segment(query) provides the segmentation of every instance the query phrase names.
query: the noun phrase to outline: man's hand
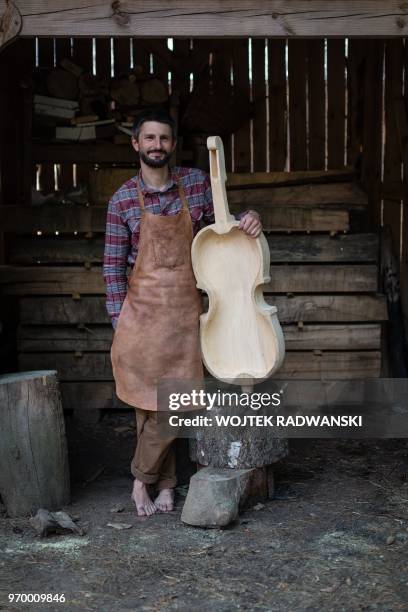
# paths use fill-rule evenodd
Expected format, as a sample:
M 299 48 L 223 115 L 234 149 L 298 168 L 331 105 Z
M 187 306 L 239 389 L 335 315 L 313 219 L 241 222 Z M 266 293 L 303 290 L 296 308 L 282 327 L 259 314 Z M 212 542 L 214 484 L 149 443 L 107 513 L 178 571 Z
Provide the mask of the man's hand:
M 261 234 L 262 230 L 262 224 L 260 219 L 260 215 L 255 211 L 250 210 L 242 217 L 240 221 L 239 228 L 243 230 L 246 234 L 254 238 L 256 238 Z

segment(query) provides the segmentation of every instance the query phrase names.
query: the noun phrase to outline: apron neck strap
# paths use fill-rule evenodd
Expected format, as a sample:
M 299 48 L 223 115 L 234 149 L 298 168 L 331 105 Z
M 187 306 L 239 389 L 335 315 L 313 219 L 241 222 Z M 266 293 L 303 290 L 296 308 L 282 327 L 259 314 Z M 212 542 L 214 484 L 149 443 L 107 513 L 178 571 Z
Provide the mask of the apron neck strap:
M 182 183 L 179 178 L 177 181 L 179 197 L 180 197 L 182 204 L 182 209 L 189 212 L 189 209 L 187 200 Z M 139 179 L 137 179 L 136 184 L 139 204 L 143 213 L 145 209 L 145 203 L 143 194 L 140 185 Z

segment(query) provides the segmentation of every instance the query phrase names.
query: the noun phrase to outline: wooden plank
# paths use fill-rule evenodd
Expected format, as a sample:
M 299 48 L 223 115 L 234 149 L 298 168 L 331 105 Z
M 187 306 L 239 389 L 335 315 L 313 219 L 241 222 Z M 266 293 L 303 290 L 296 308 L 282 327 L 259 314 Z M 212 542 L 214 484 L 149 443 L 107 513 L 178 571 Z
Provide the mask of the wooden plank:
M 218 0 L 205 0 L 198 5 L 185 0 L 178 0 L 170 4 L 164 0 L 156 0 L 149 4 L 124 1 L 114 11 L 98 0 L 19 0 L 18 7 L 23 19 L 21 36 L 49 36 L 50 31 L 55 36 L 74 36 L 78 35 L 95 36 L 128 36 L 130 31 L 134 36 L 146 37 L 151 36 L 208 36 L 246 36 L 309 37 L 336 36 L 340 37 L 363 36 L 402 36 L 406 34 L 407 24 L 403 17 L 408 13 L 399 0 L 367 0 L 363 3 L 340 0 L 333 0 L 329 3 L 318 0 L 291 0 L 289 12 L 280 0 L 237 0 L 226 6 Z M 0 14 L 4 13 L 7 0 L 0 0 Z
M 231 206 L 239 204 L 243 206 L 249 205 L 288 206 L 310 207 L 311 206 L 326 206 L 335 205 L 340 207 L 353 208 L 367 207 L 367 196 L 355 183 L 336 183 L 332 184 L 310 184 L 284 187 L 240 189 L 228 191 L 228 201 Z
M 402 98 L 402 81 L 404 54 L 403 40 L 387 40 L 385 50 L 385 138 L 384 161 L 384 182 L 391 181 L 401 181 L 401 167 L 402 161 L 399 136 L 396 122 L 394 100 Z M 389 225 L 391 230 L 393 249 L 398 260 L 400 256 L 401 207 L 401 201 L 384 200 L 383 209 L 383 225 Z
M 54 66 L 54 42 L 53 38 L 45 38 L 43 39 L 39 39 L 38 44 L 38 63 L 39 67 L 51 70 Z M 40 190 L 45 194 L 51 193 L 55 191 L 54 160 L 53 159 L 41 161 L 40 174 Z M 33 148 L 33 162 L 36 162 L 34 150 L 34 145 Z
M 276 40 L 268 39 L 268 77 L 269 99 L 269 153 L 270 169 L 280 171 L 285 170 L 287 151 L 287 137 L 288 139 L 286 118 L 287 108 L 286 85 L 285 50 L 286 44 L 286 40 Z
M 384 296 L 378 294 L 361 296 L 346 295 L 327 296 L 315 295 L 309 295 L 295 296 L 290 298 L 283 296 L 266 296 L 266 301 L 277 306 L 280 323 L 317 322 L 375 322 L 387 320 L 387 310 Z M 61 297 L 50 296 L 46 297 L 25 297 L 20 299 L 20 323 L 26 325 L 61 325 L 72 324 L 77 325 L 81 323 L 97 325 L 109 323 L 109 318 L 106 311 L 105 297 L 99 296 L 81 297 L 81 299 L 73 299 L 69 297 Z
M 96 75 L 101 78 L 106 79 L 110 79 L 111 75 L 111 45 L 110 38 L 96 38 Z
M 311 293 L 321 293 L 374 292 L 378 290 L 377 273 L 377 267 L 369 265 L 315 265 L 311 264 L 299 265 L 289 264 L 291 265 L 272 265 L 270 269 L 271 280 L 264 285 L 264 291 L 275 293 Z
M 73 167 L 72 163 L 60 163 L 58 170 L 58 188 L 61 190 L 65 190 L 73 185 Z M 71 40 L 68 38 L 56 38 L 55 43 L 57 66 L 64 58 L 71 59 Z
M 234 89 L 249 99 L 250 95 L 249 72 L 248 49 L 248 39 L 241 39 L 234 42 L 233 49 L 233 61 L 234 83 Z M 249 172 L 251 169 L 251 163 L 250 126 L 248 121 L 234 133 L 234 170 L 240 172 Z
M 317 39 L 307 41 L 308 59 L 308 85 L 309 117 L 309 169 L 321 169 L 325 168 L 325 94 L 324 69 L 324 39 Z
M 254 171 L 265 171 L 267 167 L 266 135 L 267 131 L 266 114 L 266 92 L 265 69 L 265 39 L 260 38 L 252 40 L 252 96 L 254 107 L 253 130 L 253 167 Z
M 348 324 L 330 325 L 310 325 L 306 324 L 300 328 L 294 325 L 284 325 L 283 330 L 285 341 L 285 345 L 287 350 L 370 350 L 380 350 L 381 344 L 381 324 L 371 324 L 352 325 Z
M 243 173 L 227 173 L 227 188 L 237 187 L 238 188 L 249 186 L 283 185 L 312 183 L 341 182 L 354 181 L 356 176 L 352 168 L 348 168 L 332 170 L 319 170 L 297 171 L 287 172 L 281 171 Z
M 282 296 L 266 296 L 266 302 L 277 306 L 280 323 L 306 322 L 341 322 L 358 321 L 363 322 L 387 320 L 387 310 L 384 296 L 378 294 L 374 296 L 367 295 L 363 296 L 294 296 L 290 298 Z
M 380 373 L 381 352 L 377 351 L 358 351 L 352 352 L 326 351 L 317 353 L 310 351 L 287 351 L 283 365 L 275 377 L 279 379 L 298 378 L 318 380 L 322 378 L 335 379 L 351 379 L 378 377 Z M 24 353 L 19 355 L 19 369 L 27 370 L 57 369 L 58 377 L 62 382 L 69 381 L 108 381 L 113 379 L 111 365 L 110 352 L 104 353 L 80 353 L 76 354 L 62 353 Z
M 283 366 L 276 374 L 274 378 L 283 379 L 290 379 L 295 378 L 308 380 L 331 379 L 333 380 L 346 379 L 376 378 L 380 376 L 381 364 L 381 354 L 379 351 L 347 352 L 337 352 L 325 351 L 320 354 L 316 354 L 313 352 L 287 352 Z
M 275 293 L 303 293 L 307 292 L 320 293 L 373 292 L 377 290 L 377 269 L 375 265 L 316 265 L 312 264 L 298 265 L 277 265 L 271 265 L 270 273 L 271 279 L 264 287 L 264 292 Z M 104 293 L 105 289 L 101 267 L 53 266 L 21 267 L 15 266 L 0 266 L 0 292 L 9 295 L 61 295 L 84 294 L 88 295 Z
M 33 144 L 33 153 L 34 161 L 38 163 L 46 163 L 51 161 L 56 163 L 67 162 L 77 163 L 120 164 L 138 165 L 138 159 L 136 154 L 132 147 L 116 145 L 108 143 L 88 144 L 65 144 L 43 143 L 37 142 Z
M 43 207 L 27 207 L 23 210 L 17 206 L 1 206 L 0 211 L 0 221 L 5 232 L 25 233 L 40 230 L 44 233 L 51 233 L 57 231 L 63 233 L 76 231 L 81 232 L 105 232 L 106 218 L 106 207 L 99 206 L 71 208 L 42 206 Z M 276 232 L 289 231 L 349 231 L 349 216 L 347 211 L 332 207 L 328 209 L 322 208 L 277 207 L 250 205 L 261 214 L 264 231 L 272 231 Z M 242 212 L 242 206 L 231 205 L 231 213 Z
M 272 263 L 322 263 L 326 262 L 339 263 L 376 263 L 378 259 L 378 236 L 374 234 L 351 234 L 331 236 L 323 235 L 267 235 Z M 17 237 L 10 243 L 8 251 L 8 262 L 14 264 L 35 265 L 39 263 L 46 264 L 85 263 L 101 263 L 103 259 L 104 245 L 104 238 L 81 239 L 77 237 L 71 238 L 60 236 L 48 237 L 38 236 L 36 237 Z
M 289 92 L 289 121 L 290 143 L 290 170 L 307 170 L 307 144 L 306 121 L 306 89 L 307 67 L 307 42 L 300 40 L 288 40 L 288 70 Z
M 81 324 L 79 323 L 92 324 L 109 324 L 110 321 L 106 309 L 106 301 L 104 297 L 86 297 L 78 299 L 73 299 L 70 297 L 31 297 L 20 299 L 20 322 L 23 324 L 38 325 Z
M 62 403 L 64 410 L 93 409 L 101 409 L 122 408 L 128 406 L 116 398 L 114 382 L 94 382 L 77 382 L 73 383 L 67 382 L 60 383 L 60 388 L 62 396 Z
M 355 168 L 361 153 L 363 142 L 363 124 L 364 102 L 364 74 L 365 66 L 364 62 L 365 58 L 365 41 L 360 39 L 349 39 L 348 44 L 347 73 L 348 103 L 347 147 L 347 163 Z
M 283 331 L 287 350 L 379 350 L 381 343 L 381 324 L 367 324 L 353 325 L 347 324 L 329 325 L 310 325 L 306 324 L 300 328 L 294 325 L 283 325 Z M 113 333 L 111 326 L 20 326 L 18 334 L 18 353 L 41 352 L 109 351 L 112 343 Z
M 92 39 L 88 37 L 84 38 L 75 38 L 73 42 L 73 61 L 83 68 L 86 73 L 92 73 L 93 60 L 92 53 L 93 53 L 92 46 Z M 92 163 L 83 161 L 85 162 L 76 162 L 76 179 L 78 184 L 82 183 L 86 184 L 88 180 L 88 176 L 89 172 L 92 167 Z
M 127 75 L 130 70 L 130 39 L 126 37 L 126 38 L 119 37 L 114 39 L 113 51 L 114 55 L 114 72 L 115 76 L 122 74 Z
M 363 77 L 364 81 L 363 143 L 362 170 L 362 183 L 368 194 L 370 218 L 369 229 L 376 228 L 381 225 L 381 202 L 379 196 L 379 188 L 381 180 L 382 149 L 383 127 L 382 110 L 383 88 L 383 60 L 384 42 L 380 40 L 366 40 L 365 45 L 365 69 Z
M 113 334 L 113 330 L 110 325 L 100 326 L 91 326 L 20 326 L 18 332 L 18 350 L 20 353 L 27 352 L 60 352 L 85 351 L 89 352 L 102 351 L 109 351 L 112 342 Z
M 344 166 L 345 148 L 345 43 L 343 39 L 327 40 L 327 68 L 328 112 L 327 120 L 328 128 L 328 168 L 340 168 Z

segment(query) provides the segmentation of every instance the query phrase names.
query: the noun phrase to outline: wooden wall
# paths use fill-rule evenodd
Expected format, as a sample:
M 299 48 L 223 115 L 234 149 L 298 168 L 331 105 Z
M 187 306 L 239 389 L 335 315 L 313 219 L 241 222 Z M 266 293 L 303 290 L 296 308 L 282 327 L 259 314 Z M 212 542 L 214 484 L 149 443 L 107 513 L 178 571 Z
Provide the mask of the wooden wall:
M 404 40 L 343 40 L 226 39 L 174 40 L 172 51 L 164 39 L 99 39 L 44 39 L 16 42 L 15 50 L 28 66 L 51 67 L 66 55 L 92 70 L 94 45 L 96 73 L 107 76 L 129 70 L 132 60 L 166 80 L 169 72 L 172 91 L 180 91 L 180 117 L 194 95 L 215 96 L 222 92 L 221 103 L 238 94 L 251 110 L 251 116 L 229 137 L 224 137 L 227 170 L 237 172 L 337 170 L 352 165 L 360 176 L 368 194 L 369 212 L 364 215 L 364 226 L 354 230 L 350 223 L 350 210 L 361 208 L 361 202 L 324 201 L 318 193 L 306 204 L 294 205 L 290 197 L 273 206 L 271 192 L 260 194 L 253 206 L 260 205 L 269 230 L 275 231 L 274 245 L 292 244 L 292 250 L 271 252 L 279 284 L 270 287 L 271 299 L 280 305 L 292 354 L 287 363 L 288 372 L 308 370 L 311 377 L 350 370 L 370 375 L 379 372 L 379 323 L 386 318 L 383 297 L 375 295 L 379 288 L 375 280 L 378 262 L 375 233 L 382 222 L 391 223 L 395 250 L 401 262 L 404 303 L 408 313 L 407 215 L 403 215 L 406 189 L 403 166 L 408 121 L 405 116 L 405 75 L 406 53 Z M 111 334 L 106 318 L 100 272 L 105 207 L 93 205 L 70 211 L 15 208 L 14 214 L 9 206 L 28 204 L 27 190 L 34 183 L 36 167 L 40 189 L 45 193 L 70 186 L 75 175 L 78 180 L 87 180 L 89 171 L 116 163 L 131 164 L 123 146 L 80 145 L 69 150 L 59 145 L 50 147 L 31 142 L 25 129 L 17 142 L 26 142 L 24 147 L 15 146 L 2 162 L 3 202 L 6 206 L 7 240 L 4 262 L 16 267 L 9 275 L 9 294 L 22 295 L 21 318 L 25 328 L 20 332 L 21 368 L 41 367 L 51 360 L 67 374 L 65 387 L 73 402 L 81 395 L 79 384 L 98 381 L 97 391 L 92 384 L 88 393 L 106 403 L 112 398 L 107 349 Z M 346 261 L 339 241 L 329 242 L 329 251 L 321 246 L 326 239 L 351 232 Z M 340 355 L 334 355 L 338 336 L 344 333 L 351 343 L 341 347 Z M 312 294 L 306 290 L 314 273 L 322 275 Z M 191 146 L 192 134 L 182 128 L 183 146 Z M 25 181 L 9 170 L 17 159 Z M 12 129 L 3 121 L 3 140 Z M 288 232 L 301 232 L 302 244 L 293 234 L 288 241 Z M 10 76 L 17 91 L 21 87 L 15 74 Z M 302 270 L 297 269 L 299 253 L 304 255 Z M 21 111 L 29 127 L 29 113 L 22 106 Z M 301 337 L 302 322 L 312 325 Z M 19 239 L 11 232 L 19 225 Z M 236 204 L 246 205 L 245 195 Z M 41 273 L 41 263 L 49 271 Z M 313 255 L 317 240 L 317 256 Z

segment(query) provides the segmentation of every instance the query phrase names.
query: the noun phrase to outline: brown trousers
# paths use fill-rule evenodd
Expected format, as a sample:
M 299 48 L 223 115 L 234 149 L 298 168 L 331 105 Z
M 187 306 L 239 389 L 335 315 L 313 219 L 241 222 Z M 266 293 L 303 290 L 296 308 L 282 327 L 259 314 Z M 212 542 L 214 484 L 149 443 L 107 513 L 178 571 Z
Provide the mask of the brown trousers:
M 136 408 L 137 442 L 135 453 L 131 465 L 131 471 L 133 476 L 139 480 L 147 484 L 155 484 L 158 490 L 166 488 L 173 488 L 177 485 L 176 474 L 176 460 L 173 445 L 175 437 L 164 438 L 159 436 L 157 422 L 158 411 L 152 411 Z

